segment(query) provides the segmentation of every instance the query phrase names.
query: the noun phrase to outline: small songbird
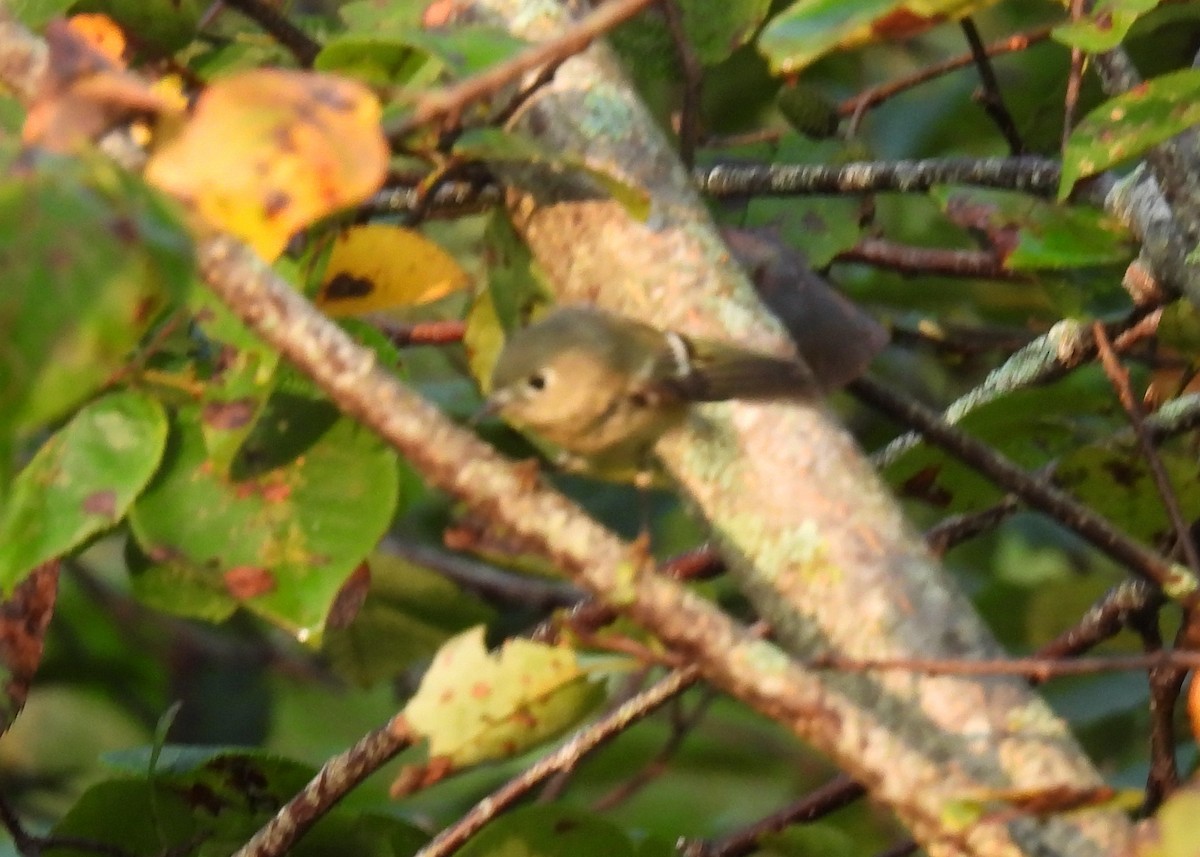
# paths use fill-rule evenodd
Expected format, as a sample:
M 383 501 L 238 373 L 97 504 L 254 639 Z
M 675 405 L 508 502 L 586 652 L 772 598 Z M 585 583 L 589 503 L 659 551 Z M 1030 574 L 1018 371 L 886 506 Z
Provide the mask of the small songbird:
M 495 365 L 485 412 L 497 414 L 516 428 L 530 431 L 565 453 L 559 462 L 575 469 L 602 470 L 631 469 L 642 472 L 650 449 L 661 434 L 682 421 L 692 403 L 739 399 L 802 398 L 820 395 L 818 385 L 804 363 L 723 343 L 689 338 L 586 305 L 558 308 L 530 326 L 511 334 Z

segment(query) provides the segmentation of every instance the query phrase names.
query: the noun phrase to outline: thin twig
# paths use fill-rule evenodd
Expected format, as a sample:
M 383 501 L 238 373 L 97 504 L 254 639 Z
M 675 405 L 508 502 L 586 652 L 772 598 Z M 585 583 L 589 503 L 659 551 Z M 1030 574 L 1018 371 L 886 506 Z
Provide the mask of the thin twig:
M 1074 124 L 1074 117 L 1081 87 L 1084 58 L 1083 50 L 1077 47 L 1072 47 L 1064 102 L 1062 139 L 1061 148 L 1065 151 L 1067 143 Z M 1084 0 L 1070 0 L 1070 21 L 1077 22 L 1082 17 Z
M 1184 604 L 1194 603 L 1199 599 L 1196 576 L 1186 568 L 1170 562 L 1150 549 L 1129 538 L 1106 520 L 1061 490 L 1033 477 L 987 445 L 952 427 L 933 411 L 868 378 L 861 378 L 849 384 L 848 389 L 863 401 L 919 433 L 929 441 L 983 474 L 1007 491 L 1083 537 L 1118 562 L 1162 588 L 1164 592 L 1177 594 Z
M 1038 649 L 1037 656 L 1056 659 L 1077 655 L 1092 648 L 1115 635 L 1138 620 L 1139 616 L 1157 611 L 1164 599 L 1160 590 L 1140 578 L 1133 578 L 1122 582 L 1108 592 L 1080 618 L 1075 625 Z
M 353 788 L 408 746 L 409 742 L 395 735 L 391 729 L 384 727 L 367 734 L 352 747 L 326 761 L 317 775 L 242 846 L 232 857 L 281 857 L 318 820 L 324 815 Z
M 860 115 L 864 111 L 881 103 L 902 92 L 951 72 L 973 64 L 976 60 L 973 52 L 967 52 L 958 56 L 930 66 L 902 79 L 875 87 L 840 103 L 837 112 L 844 117 Z M 1048 26 L 1026 33 L 1013 35 L 988 45 L 984 51 L 990 57 L 1020 51 L 1049 38 L 1053 27 Z
M 393 537 L 384 540 L 382 549 L 433 570 L 462 587 L 488 600 L 540 611 L 575 605 L 585 597 L 582 591 L 568 583 L 556 580 L 546 580 L 509 572 L 469 557 L 416 542 Z
M 977 99 L 996 125 L 1007 142 L 1012 156 L 1019 156 L 1024 153 L 1025 147 L 1012 116 L 1005 103 L 987 51 L 971 18 L 967 17 L 960 20 L 960 25 L 967 40 L 980 77 L 982 88 Z
M 678 851 L 679 857 L 742 857 L 759 850 L 761 841 L 764 837 L 778 832 L 794 824 L 809 822 L 821 818 L 857 800 L 866 793 L 865 788 L 845 775 L 839 775 L 792 804 L 768 815 L 736 833 L 711 842 L 695 841 L 686 844 Z
M 1179 785 L 1178 763 L 1175 756 L 1174 715 L 1175 707 L 1186 671 L 1175 665 L 1162 664 L 1148 670 L 1150 730 L 1150 763 L 1146 781 L 1143 809 L 1151 813 L 1169 792 Z M 1162 657 L 1171 654 L 1164 649 L 1159 622 L 1159 610 L 1134 616 L 1131 625 L 1142 639 L 1144 652 L 1149 656 Z
M 925 532 L 925 540 L 931 551 L 937 556 L 941 557 L 951 548 L 975 536 L 993 529 L 1017 511 L 1019 507 L 1016 498 L 1010 494 L 997 504 L 979 511 L 953 516 L 940 522 Z
M 274 6 L 264 0 L 224 0 L 226 5 L 238 11 L 255 22 L 293 54 L 298 64 L 305 68 L 311 67 L 322 46 L 289 20 Z
M 609 715 L 577 732 L 559 748 L 535 762 L 507 783 L 480 801 L 449 827 L 443 830 L 418 852 L 414 857 L 446 857 L 458 849 L 487 823 L 554 774 L 573 769 L 581 759 L 625 731 L 632 723 L 645 717 L 687 689 L 699 679 L 699 670 L 693 666 L 674 670 L 654 685 L 627 702 Z
M 466 323 L 458 320 L 442 320 L 438 321 L 428 321 L 405 324 L 387 321 L 376 322 L 377 328 L 396 346 L 400 348 L 419 345 L 440 345 L 461 342 L 466 332 Z
M 1127 414 L 1164 509 L 1175 531 L 1176 542 L 1188 565 L 1194 573 L 1200 574 L 1200 558 L 1188 523 L 1184 518 L 1176 492 L 1156 447 L 1146 428 L 1145 415 L 1131 388 L 1128 373 L 1120 363 L 1103 325 L 1097 322 L 1092 327 L 1102 365 L 1117 394 L 1119 400 Z
M 613 809 L 628 800 L 668 770 L 668 763 L 678 752 L 687 737 L 702 721 L 716 695 L 709 689 L 696 704 L 690 713 L 684 713 L 680 697 L 674 700 L 671 722 L 671 730 L 667 740 L 651 760 L 619 785 L 593 802 L 592 809 L 597 812 L 604 812 Z
M 451 125 L 467 106 L 491 95 L 524 75 L 549 63 L 556 63 L 587 48 L 591 42 L 659 0 L 610 0 L 554 38 L 537 44 L 488 70 L 442 90 L 421 97 L 411 114 L 389 133 L 389 138 L 395 140 L 428 123 L 445 120 Z
M 679 117 L 679 158 L 689 171 L 694 165 L 696 148 L 699 135 L 700 101 L 703 67 L 684 29 L 682 14 L 677 0 L 660 0 L 659 5 L 674 46 L 676 57 L 683 79 L 683 89 Z
M 1053 678 L 1121 672 L 1143 671 L 1164 668 L 1194 669 L 1200 666 L 1200 652 L 1161 649 L 1134 655 L 1093 656 L 1088 658 L 1064 659 L 1037 657 L 982 659 L 924 658 L 865 659 L 832 654 L 806 659 L 804 665 L 813 670 L 832 670 L 851 673 L 898 672 L 943 676 L 1020 676 L 1041 683 Z
M 926 276 L 933 275 L 951 277 L 982 278 L 1023 282 L 1032 281 L 1028 274 L 1007 269 L 997 252 L 933 248 L 904 245 L 878 238 L 862 238 L 853 247 L 838 253 L 833 261 L 844 263 L 862 263 L 913 276 Z

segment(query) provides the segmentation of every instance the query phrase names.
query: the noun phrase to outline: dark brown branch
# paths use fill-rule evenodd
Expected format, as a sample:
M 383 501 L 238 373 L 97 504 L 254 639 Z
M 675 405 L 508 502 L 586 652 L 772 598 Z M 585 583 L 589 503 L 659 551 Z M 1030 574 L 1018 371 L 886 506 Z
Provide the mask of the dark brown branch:
M 696 148 L 699 135 L 700 101 L 703 68 L 684 29 L 682 14 L 677 0 L 660 0 L 659 6 L 675 49 L 677 62 L 683 79 L 683 91 L 679 114 L 678 132 L 679 136 L 679 157 L 685 167 L 690 170 L 694 165 Z
M 541 579 L 505 571 L 469 557 L 415 542 L 392 538 L 384 540 L 383 548 L 416 564 L 433 570 L 462 587 L 490 601 L 520 606 L 535 611 L 544 611 L 576 605 L 585 596 L 581 590 L 563 581 Z
M 1030 275 L 1005 268 L 1002 260 L 994 252 L 908 246 L 877 238 L 863 238 L 853 247 L 838 254 L 833 261 L 845 263 L 863 263 L 914 276 L 934 275 L 951 277 L 984 278 L 1015 281 L 1030 281 Z
M 861 115 L 862 112 L 883 102 L 902 92 L 956 70 L 972 65 L 976 59 L 971 51 L 930 66 L 914 74 L 896 81 L 878 86 L 842 102 L 838 107 L 838 114 L 845 117 Z M 1048 39 L 1054 27 L 1047 26 L 1027 33 L 1014 35 L 988 45 L 985 50 L 988 57 L 1026 50 L 1029 46 Z
M 684 845 L 679 852 L 679 857 L 743 857 L 759 850 L 761 841 L 764 837 L 778 832 L 792 825 L 817 820 L 857 800 L 866 793 L 863 787 L 844 775 L 839 775 L 794 803 L 767 816 L 735 834 L 709 842 L 692 842 Z
M 1139 578 L 1125 580 L 1107 593 L 1081 617 L 1077 624 L 1038 649 L 1038 657 L 1061 658 L 1072 656 L 1088 650 L 1114 636 L 1142 616 L 1156 611 L 1165 600 L 1159 589 Z
M 1031 476 L 988 446 L 947 424 L 938 414 L 868 378 L 861 378 L 847 388 L 862 400 L 905 426 L 917 431 L 929 441 L 980 472 L 1004 489 L 1078 534 L 1127 568 L 1159 586 L 1167 593 L 1175 593 L 1185 603 L 1195 603 L 1198 598 L 1196 577 L 1184 567 L 1172 563 L 1148 548 L 1128 538 L 1110 523 L 1067 494 Z
M 264 0 L 224 0 L 225 5 L 236 10 L 252 20 L 281 44 L 293 55 L 300 66 L 310 69 L 322 46 L 289 20 L 274 6 Z
M 986 49 L 972 20 L 968 17 L 961 20 L 960 25 L 967 40 L 982 84 L 982 89 L 977 97 L 978 101 L 996 125 L 1007 142 L 1012 156 L 1021 156 L 1025 151 L 1025 145 L 1021 139 L 1012 116 L 1004 102 L 1003 97 Z
M 1177 495 L 1155 446 L 1146 427 L 1145 415 L 1131 388 L 1128 373 L 1121 365 L 1102 324 L 1095 322 L 1093 329 L 1102 365 L 1118 396 L 1119 401 L 1127 414 L 1158 494 L 1169 519 L 1175 531 L 1176 543 L 1193 573 L 1200 574 L 1200 557 L 1193 539 L 1190 524 L 1184 519 Z

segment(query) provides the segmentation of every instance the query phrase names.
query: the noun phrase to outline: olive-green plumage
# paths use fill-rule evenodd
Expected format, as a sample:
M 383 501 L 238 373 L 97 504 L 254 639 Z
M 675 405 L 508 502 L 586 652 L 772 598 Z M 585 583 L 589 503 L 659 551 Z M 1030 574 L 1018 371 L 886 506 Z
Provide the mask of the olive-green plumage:
M 495 365 L 487 408 L 518 428 L 532 432 L 579 460 L 640 467 L 656 438 L 683 419 L 691 402 L 812 396 L 818 389 L 806 367 L 797 361 L 714 342 L 691 339 L 591 307 L 573 306 L 554 310 L 544 318 L 510 336 Z

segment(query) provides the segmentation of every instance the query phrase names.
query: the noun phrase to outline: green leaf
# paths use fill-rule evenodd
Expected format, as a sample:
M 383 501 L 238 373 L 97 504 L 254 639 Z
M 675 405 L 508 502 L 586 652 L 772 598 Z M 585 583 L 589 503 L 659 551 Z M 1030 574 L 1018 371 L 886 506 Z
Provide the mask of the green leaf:
M 1120 44 L 1139 18 L 1159 5 L 1158 0 L 1108 0 L 1097 4 L 1078 20 L 1054 28 L 1051 35 L 1057 42 L 1092 53 L 1110 50 Z
M 11 0 L 7 4 L 17 19 L 27 27 L 39 30 L 52 19 L 63 15 L 75 0 Z
M 337 38 L 325 43 L 314 62 L 314 70 L 353 76 L 374 86 L 408 85 L 428 85 L 433 83 L 439 71 L 444 67 L 441 62 L 432 62 L 429 53 L 400 40 L 383 36 L 357 35 Z
M 7 592 L 35 566 L 73 550 L 90 537 L 116 524 L 151 478 L 159 464 L 166 441 L 167 419 L 158 401 L 134 390 L 107 395 L 81 409 L 66 426 L 52 436 L 16 478 L 11 495 L 0 513 L 0 586 Z
M 973 437 L 986 442 L 1018 464 L 1033 471 L 1075 448 L 1081 443 L 1107 435 L 1122 425 L 1123 420 L 1112 414 L 1097 414 L 1096 397 L 1109 386 L 1099 369 L 1079 370 L 1054 384 L 1012 392 L 974 410 L 956 425 Z M 920 500 L 946 513 L 971 511 L 998 501 L 1003 494 L 994 484 L 940 450 L 921 444 L 902 455 L 885 470 L 885 477 L 900 495 Z
M 584 173 L 625 208 L 630 217 L 643 222 L 649 216 L 650 200 L 648 193 L 627 177 L 620 175 L 615 167 L 595 164 L 572 155 L 547 150 L 539 141 L 520 133 L 496 128 L 472 128 L 462 133 L 455 143 L 454 153 L 483 161 L 536 165 L 557 171 L 574 170 Z M 539 173 L 530 178 L 537 182 Z
M 797 0 L 768 23 L 758 41 L 758 48 L 768 60 L 774 73 L 781 75 L 797 73 L 827 53 L 839 48 L 846 49 L 887 37 L 900 38 L 942 22 L 960 18 L 991 5 L 994 0 L 826 0 Z
M 713 3 L 709 0 L 681 0 L 678 4 L 682 17 L 683 31 L 692 50 L 702 65 L 709 67 L 717 65 L 750 40 L 765 18 L 770 6 L 769 0 L 731 0 L 721 3 Z M 678 50 L 662 15 L 639 15 L 619 26 L 611 35 L 611 39 L 620 56 L 639 74 L 648 71 L 659 76 L 678 76 Z
M 126 363 L 148 322 L 167 304 L 183 296 L 193 283 L 190 241 L 159 197 L 116 165 L 96 160 L 86 162 L 46 159 L 43 170 L 21 174 L 8 172 L 0 181 L 0 267 L 6 277 L 0 295 L 0 328 L 8 332 L 0 346 L 0 449 L 6 445 L 11 432 L 24 432 L 62 415 L 89 397 Z
M 442 575 L 392 556 L 377 554 L 370 560 L 371 578 L 367 598 L 353 621 L 346 629 L 328 629 L 325 639 L 325 652 L 336 669 L 359 685 L 366 686 L 391 678 L 408 669 L 417 661 L 429 658 L 452 636 L 468 628 L 494 619 L 494 612 L 462 591 Z
M 205 381 L 201 398 L 200 420 L 209 459 L 218 473 L 227 474 L 238 451 L 257 423 L 278 380 L 276 370 L 280 360 L 278 352 L 252 333 L 211 291 L 203 290 L 193 308 L 196 332 L 203 336 L 209 374 Z
M 138 45 L 160 54 L 170 54 L 188 45 L 197 34 L 200 19 L 209 5 L 207 0 L 80 0 L 73 7 L 72 12 L 101 12 L 114 19 L 125 31 L 136 34 Z
M 53 836 L 115 846 L 123 853 L 149 857 L 192 841 L 200 831 L 200 808 L 183 794 L 145 780 L 132 778 L 103 781 L 89 788 L 52 830 Z M 95 851 L 62 847 L 53 849 L 53 857 L 94 857 Z
M 805 196 L 784 198 L 756 197 L 748 202 L 743 226 L 750 229 L 766 227 L 776 232 L 783 243 L 803 251 L 812 267 L 819 269 L 830 263 L 837 254 L 855 245 L 862 233 L 860 223 L 862 206 L 858 198 L 850 194 L 830 197 Z M 788 135 L 781 141 L 776 157 L 781 164 L 835 163 L 846 158 L 844 144 L 832 141 L 811 141 L 795 135 Z
M 205 583 L 214 594 L 224 588 L 228 597 L 307 641 L 317 644 L 329 609 L 344 581 L 376 543 L 394 514 L 398 496 L 398 474 L 394 453 L 363 428 L 325 403 L 280 391 L 244 449 L 244 460 L 255 470 L 226 476 L 216 471 L 208 458 L 194 409 L 180 413 L 174 421 L 161 471 L 135 505 L 130 518 L 143 552 L 158 564 L 141 573 L 171 579 L 185 569 L 192 584 Z M 169 597 L 169 588 L 160 584 L 155 590 L 159 597 Z M 185 595 L 178 608 L 188 610 Z
M 506 814 L 488 825 L 455 854 L 459 857 L 632 857 L 636 852 L 627 835 L 611 822 L 584 810 L 561 806 L 526 806 Z
M 1164 802 L 1138 843 L 1135 853 L 1137 857 L 1195 857 L 1198 853 L 1195 831 L 1195 820 L 1200 810 L 1200 792 L 1193 784 L 1178 791 Z
M 1120 523 L 1122 531 L 1141 541 L 1155 541 L 1171 533 L 1171 526 L 1140 446 L 1131 441 L 1125 443 L 1107 443 L 1084 446 L 1066 455 L 1055 470 L 1056 480 L 1096 513 Z M 1200 514 L 1200 472 L 1194 452 L 1169 446 L 1158 449 L 1158 453 L 1185 518 L 1191 520 Z
M 1004 266 L 1011 270 L 1064 269 L 1110 265 L 1128 261 L 1133 255 L 1133 239 L 1122 224 L 1104 212 L 1080 206 L 1065 206 L 1019 193 L 995 190 L 937 187 L 929 193 L 954 220 L 954 212 L 969 212 L 967 218 L 973 228 L 985 230 L 993 239 L 993 244 L 1005 251 Z
M 1200 123 L 1200 70 L 1189 69 L 1160 76 L 1108 101 L 1091 111 L 1073 130 L 1064 151 L 1062 176 L 1059 191 L 1059 200 L 1067 197 L 1078 180 L 1140 155 L 1148 149 Z
M 590 681 L 576 662 L 574 650 L 510 638 L 496 654 L 489 654 L 484 645 L 484 629 L 481 625 L 452 639 L 440 648 L 416 693 L 403 709 L 404 718 L 416 734 L 428 740 L 430 757 L 447 758 L 456 768 L 515 755 L 564 731 L 589 712 L 603 695 L 603 689 Z

